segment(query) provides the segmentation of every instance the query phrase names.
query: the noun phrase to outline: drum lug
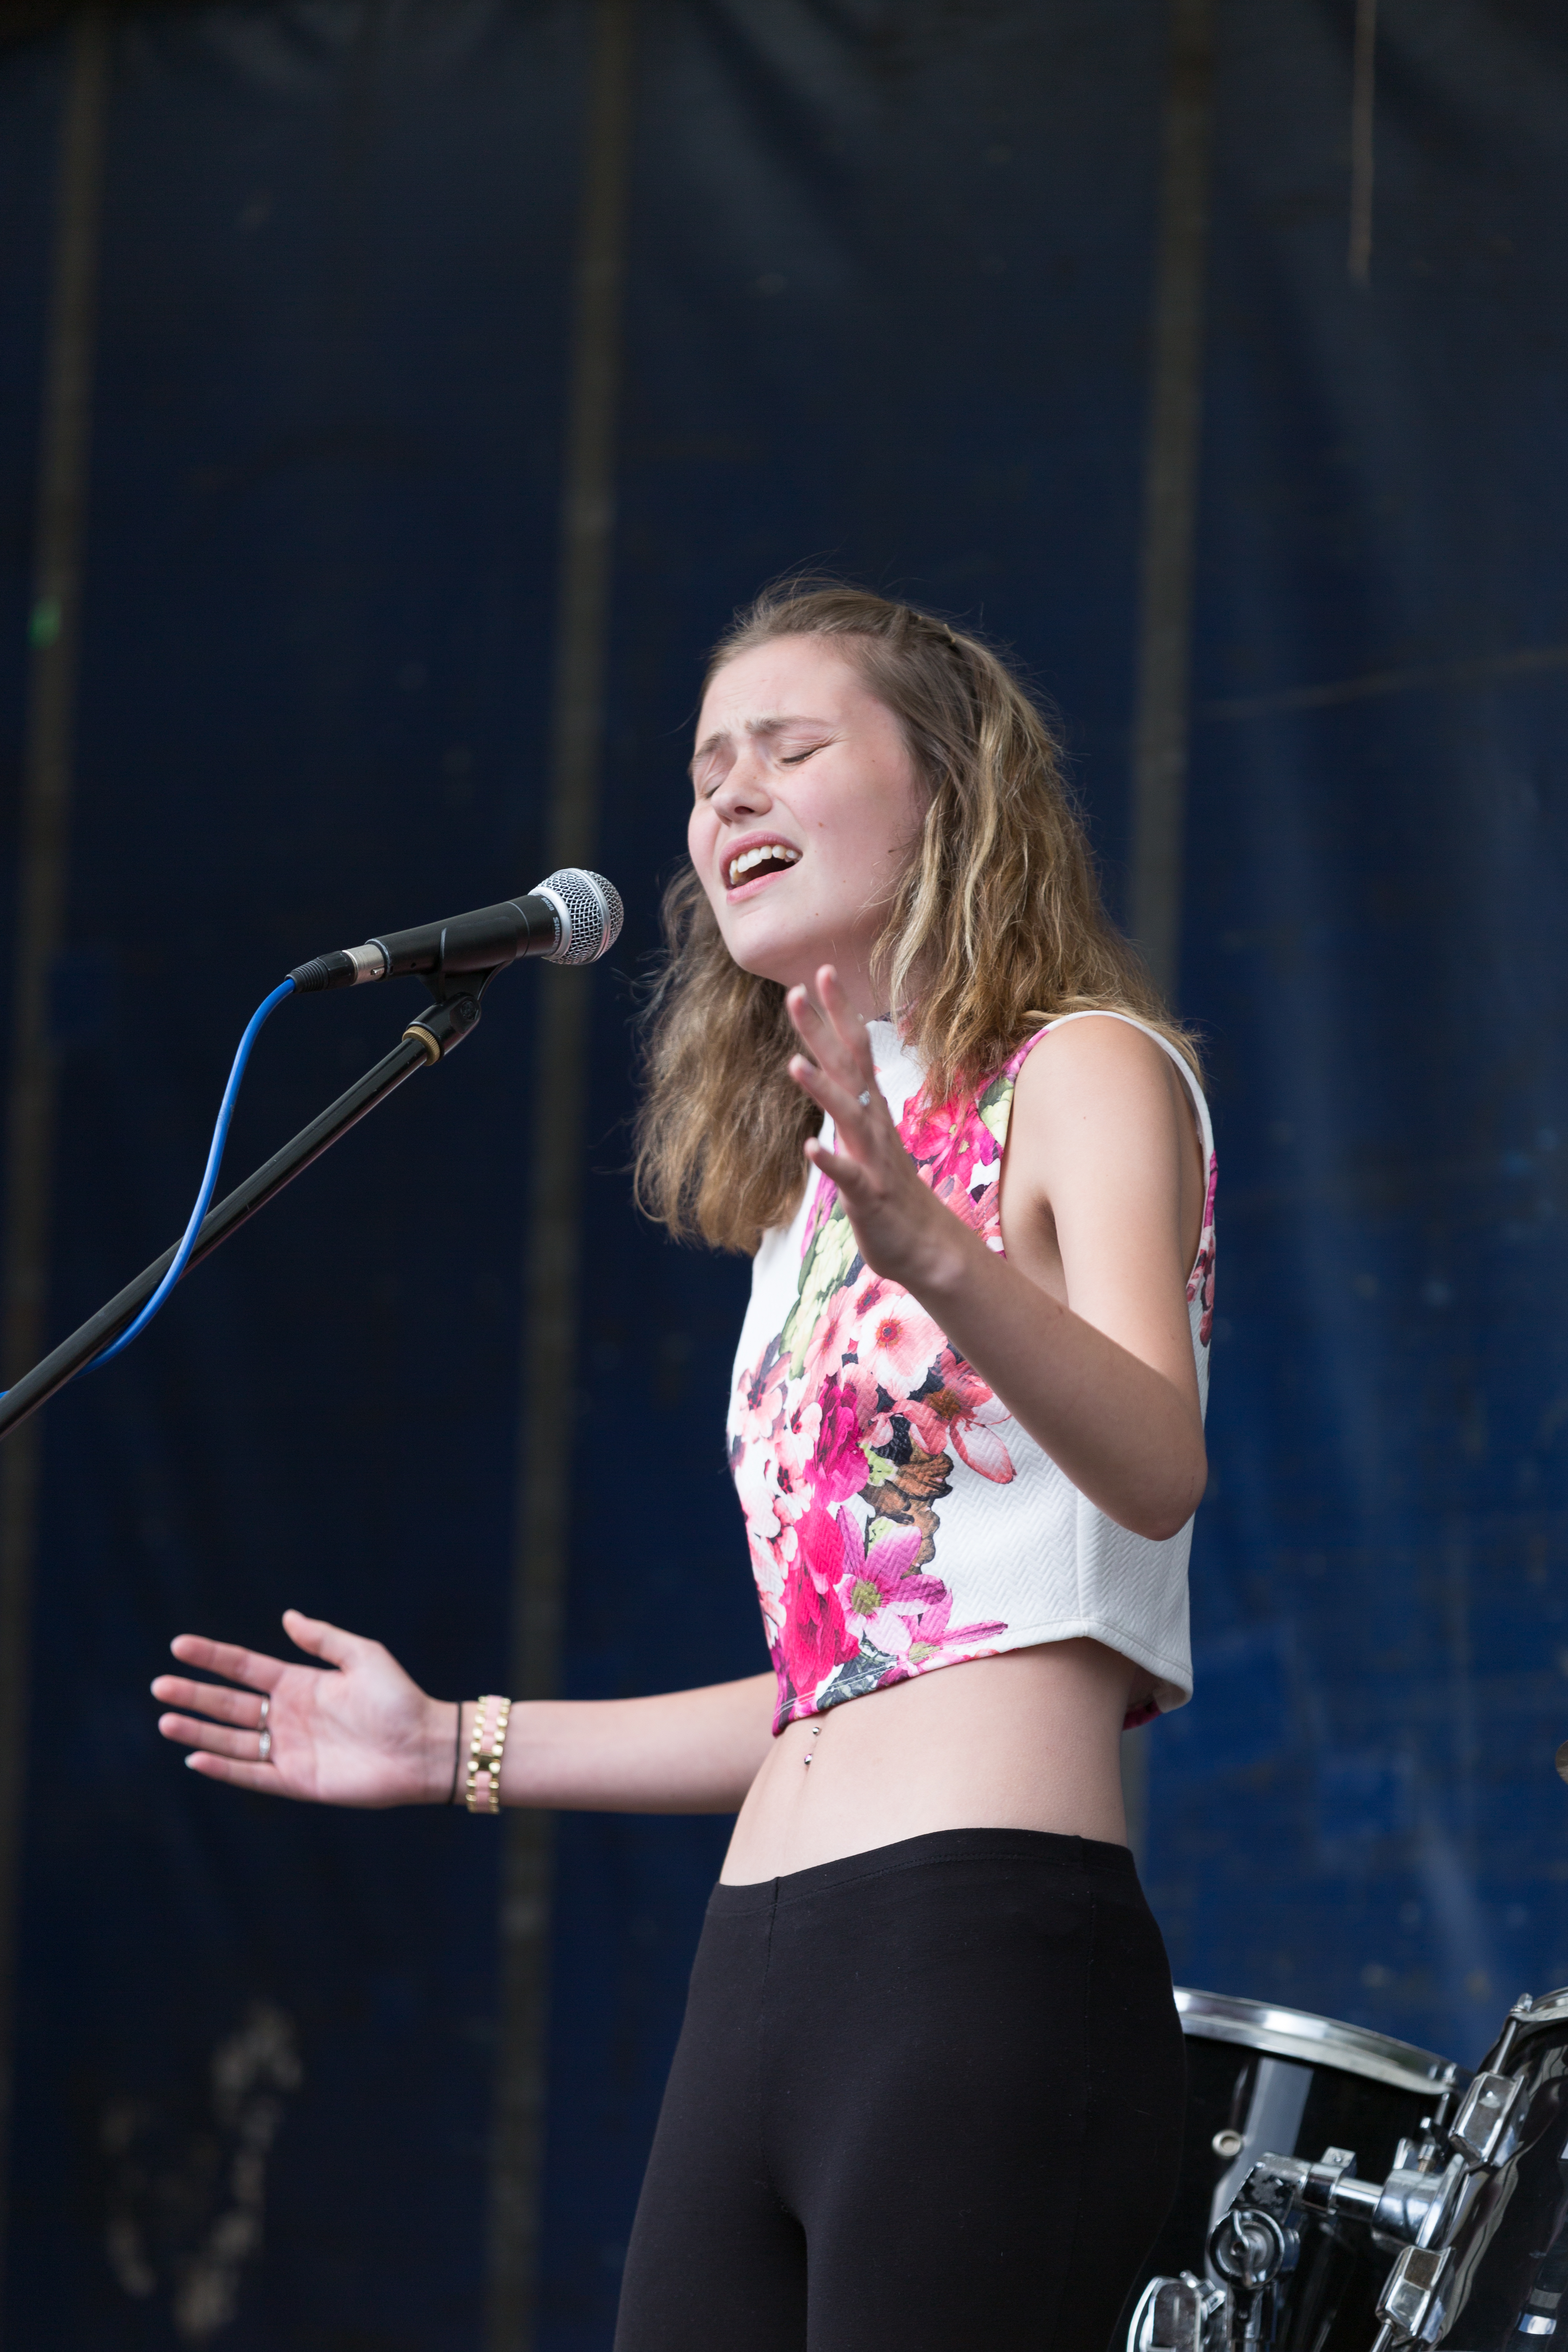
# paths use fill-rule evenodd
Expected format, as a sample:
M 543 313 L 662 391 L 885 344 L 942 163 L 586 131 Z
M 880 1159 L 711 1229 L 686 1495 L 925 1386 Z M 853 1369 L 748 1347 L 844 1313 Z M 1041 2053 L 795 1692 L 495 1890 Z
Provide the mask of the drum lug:
M 1443 2287 L 1451 2259 L 1451 2250 L 1409 2245 L 1403 2251 L 1388 2277 L 1376 2305 L 1377 2315 L 1384 2321 L 1373 2352 L 1393 2352 L 1391 2347 L 1434 2343 L 1439 2333 L 1445 2317 Z
M 1492 2169 L 1505 2162 L 1518 2148 L 1522 2116 L 1524 2078 L 1490 2072 L 1476 2075 L 1447 2134 L 1450 2141 L 1468 2161 L 1470 2169 Z
M 1184 2272 L 1177 2277 L 1158 2277 L 1150 2282 L 1134 2312 L 1126 2340 L 1126 2352 L 1231 2352 L 1229 2291 Z

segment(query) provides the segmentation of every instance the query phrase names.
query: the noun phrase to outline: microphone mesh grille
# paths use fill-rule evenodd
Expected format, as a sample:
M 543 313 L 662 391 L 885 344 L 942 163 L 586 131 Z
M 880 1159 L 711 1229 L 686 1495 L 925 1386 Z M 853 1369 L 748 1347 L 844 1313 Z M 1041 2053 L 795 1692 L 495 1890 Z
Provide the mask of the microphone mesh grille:
M 618 892 L 606 878 L 588 869 L 568 868 L 553 871 L 536 889 L 552 893 L 567 910 L 566 935 L 547 961 L 560 964 L 584 964 L 599 959 L 615 942 L 622 928 L 624 910 Z

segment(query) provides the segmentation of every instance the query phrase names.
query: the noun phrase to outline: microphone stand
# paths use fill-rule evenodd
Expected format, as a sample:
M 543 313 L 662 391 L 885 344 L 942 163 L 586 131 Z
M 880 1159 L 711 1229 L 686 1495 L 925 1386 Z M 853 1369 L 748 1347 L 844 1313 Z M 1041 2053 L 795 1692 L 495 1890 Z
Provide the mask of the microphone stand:
M 494 975 L 494 971 L 454 976 L 455 994 L 447 997 L 445 974 L 430 974 L 427 982 L 437 999 L 432 1011 L 409 1025 L 399 1044 L 262 1166 L 210 1210 L 201 1225 L 185 1272 L 208 1255 L 414 1073 L 438 1061 L 478 1025 L 481 992 Z M 175 1244 L 0 1397 L 0 1439 L 34 1412 L 123 1329 L 153 1294 L 176 1255 Z

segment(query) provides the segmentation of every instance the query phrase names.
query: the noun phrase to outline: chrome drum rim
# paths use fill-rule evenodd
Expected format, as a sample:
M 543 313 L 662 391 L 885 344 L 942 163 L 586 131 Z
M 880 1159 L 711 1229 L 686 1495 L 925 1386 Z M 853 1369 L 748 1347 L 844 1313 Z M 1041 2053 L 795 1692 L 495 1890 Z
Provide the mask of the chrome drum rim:
M 1467 2086 L 1473 2070 L 1373 2030 L 1275 2004 L 1177 1987 L 1173 1994 L 1184 2032 L 1193 2038 L 1217 2041 L 1311 2065 L 1323 2065 L 1402 2091 L 1435 2096 Z

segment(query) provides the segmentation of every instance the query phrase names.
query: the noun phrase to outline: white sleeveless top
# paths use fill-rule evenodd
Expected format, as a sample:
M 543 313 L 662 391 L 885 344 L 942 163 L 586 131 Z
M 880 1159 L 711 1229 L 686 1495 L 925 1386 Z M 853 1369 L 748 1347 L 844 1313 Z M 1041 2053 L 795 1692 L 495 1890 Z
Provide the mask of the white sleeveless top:
M 1184 1704 L 1192 1690 L 1186 1575 L 1192 1525 L 1158 1542 L 1126 1531 L 1089 1501 L 1016 1420 L 910 1294 L 866 1269 L 834 1184 L 817 1175 L 790 1225 L 766 1233 L 754 1260 L 752 1296 L 737 1351 L 728 1421 L 731 1456 L 779 1692 L 773 1728 L 918 1674 L 1011 1649 L 1089 1635 L 1132 1660 L 1152 1678 L 1152 1696 L 1129 1722 Z M 1000 1181 L 1015 1083 L 1027 1053 L 1064 1020 L 1130 1016 L 1086 1012 L 1066 1015 L 1029 1039 L 984 1090 L 928 1111 L 919 1102 L 921 1070 L 889 1022 L 869 1024 L 878 1082 L 921 1178 L 1000 1255 Z M 1200 1400 L 1205 1410 L 1213 1299 L 1216 1167 L 1207 1104 L 1186 1062 L 1156 1031 L 1145 1030 L 1171 1058 L 1192 1091 L 1207 1173 L 1202 1239 L 1186 1289 Z

